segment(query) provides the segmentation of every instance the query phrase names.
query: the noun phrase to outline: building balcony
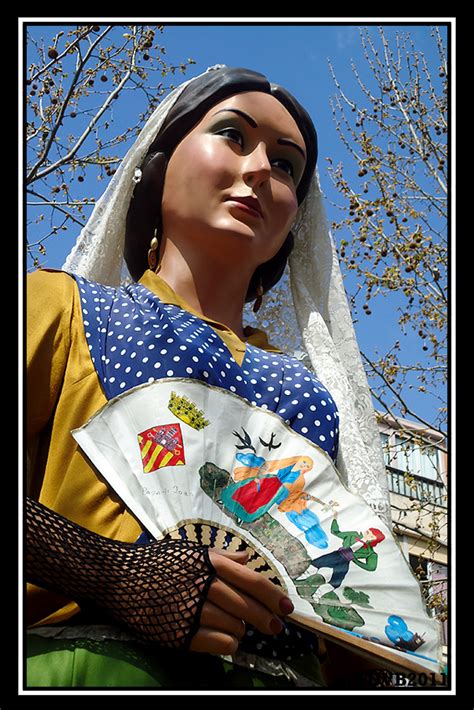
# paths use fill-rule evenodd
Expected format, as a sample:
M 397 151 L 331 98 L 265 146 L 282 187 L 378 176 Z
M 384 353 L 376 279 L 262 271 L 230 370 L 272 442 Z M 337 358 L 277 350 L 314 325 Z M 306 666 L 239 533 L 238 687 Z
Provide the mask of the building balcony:
M 431 504 L 443 508 L 447 508 L 447 492 L 446 488 L 442 482 L 416 475 L 412 475 L 409 473 L 390 466 L 386 466 L 389 489 L 392 493 L 407 497 L 412 501 L 418 501 L 423 504 Z

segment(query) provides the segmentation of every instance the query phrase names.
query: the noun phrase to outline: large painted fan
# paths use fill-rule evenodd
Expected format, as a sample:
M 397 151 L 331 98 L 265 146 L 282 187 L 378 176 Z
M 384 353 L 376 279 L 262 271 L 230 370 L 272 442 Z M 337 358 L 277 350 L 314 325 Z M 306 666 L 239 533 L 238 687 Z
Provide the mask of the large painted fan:
M 403 666 L 421 668 L 437 674 L 440 670 L 439 624 L 425 611 L 419 585 L 390 530 L 362 498 L 345 488 L 330 457 L 315 444 L 291 429 L 279 415 L 254 405 L 232 392 L 189 378 L 167 378 L 134 388 L 110 401 L 82 427 L 72 434 L 96 467 L 141 523 L 156 538 L 187 538 L 224 549 L 249 550 L 251 566 L 284 588 L 296 607 L 291 619 L 329 638 L 353 644 Z

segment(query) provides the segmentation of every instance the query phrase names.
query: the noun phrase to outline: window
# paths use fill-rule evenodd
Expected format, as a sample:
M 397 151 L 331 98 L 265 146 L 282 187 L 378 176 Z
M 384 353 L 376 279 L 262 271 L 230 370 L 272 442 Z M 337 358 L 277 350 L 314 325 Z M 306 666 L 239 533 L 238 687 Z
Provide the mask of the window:
M 400 470 L 408 472 L 412 475 L 428 479 L 435 481 L 439 479 L 440 464 L 438 454 L 438 449 L 431 445 L 422 443 L 417 445 L 413 441 L 404 439 L 397 435 L 395 436 L 396 463 L 394 467 Z
M 390 435 L 384 433 L 380 434 L 381 439 L 384 459 L 385 465 L 392 467 L 397 468 L 397 455 L 391 446 L 390 441 Z
M 447 569 L 446 565 L 433 561 L 428 560 L 420 555 L 409 554 L 409 562 L 424 591 L 429 614 L 439 620 L 441 625 L 442 643 L 447 646 L 448 631 L 447 616 Z
M 432 581 L 432 585 L 430 588 L 430 605 L 434 614 L 442 623 L 443 644 L 447 645 L 448 634 L 447 613 L 448 594 L 447 581 L 447 566 L 433 561 L 429 563 L 428 568 L 430 577 Z
M 442 507 L 447 507 L 446 491 L 441 477 L 442 452 L 434 445 L 412 440 L 397 434 L 380 433 L 385 464 L 389 474 L 389 487 L 392 492 L 408 497 L 412 500 L 432 503 Z

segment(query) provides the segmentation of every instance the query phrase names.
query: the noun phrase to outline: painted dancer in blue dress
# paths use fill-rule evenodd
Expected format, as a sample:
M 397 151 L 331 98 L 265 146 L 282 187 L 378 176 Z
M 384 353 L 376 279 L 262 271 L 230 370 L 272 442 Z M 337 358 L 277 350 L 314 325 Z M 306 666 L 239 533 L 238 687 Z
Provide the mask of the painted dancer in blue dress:
M 290 94 L 254 71 L 219 67 L 185 84 L 174 92 L 173 101 L 159 108 L 161 121 L 153 117 L 142 132 L 142 141 L 108 190 L 123 199 L 99 205 L 84 233 L 92 234 L 99 223 L 103 241 L 98 252 L 92 239 L 85 270 L 71 268 L 78 252 L 85 252 L 82 240 L 65 269 L 75 278 L 79 290 L 84 328 L 92 361 L 107 400 L 137 385 L 165 377 L 188 376 L 228 389 L 252 403 L 278 413 L 293 429 L 315 442 L 335 461 L 338 451 L 339 422 L 337 408 L 331 394 L 314 373 L 292 356 L 260 349 L 247 343 L 243 360 L 238 362 L 207 319 L 245 343 L 248 333 L 242 322 L 244 304 L 254 300 L 257 312 L 264 294 L 280 280 L 295 240 L 291 228 L 313 184 L 318 142 L 310 116 Z M 245 567 L 246 556 L 199 549 L 202 558 L 196 564 L 196 592 L 191 606 L 175 600 L 182 613 L 182 633 L 179 616 L 170 632 L 163 633 L 164 619 L 160 606 L 159 568 L 154 593 L 157 608 L 148 607 L 147 624 L 133 606 L 139 596 L 132 591 L 149 548 L 168 566 L 158 542 L 141 537 L 135 551 L 127 547 L 127 555 L 137 555 L 136 565 L 125 605 L 109 606 L 99 595 L 100 585 L 69 584 L 52 568 L 40 569 L 49 540 L 33 536 L 30 545 L 42 545 L 43 554 L 31 555 L 31 581 L 45 584 L 62 594 L 75 594 L 102 609 L 138 637 L 162 647 L 214 655 L 245 653 L 269 661 L 265 667 L 272 673 L 271 661 L 289 662 L 314 652 L 315 637 L 281 621 L 293 608 L 277 587 Z M 108 259 L 115 262 L 120 233 L 125 239 L 123 250 L 128 270 L 135 282 L 120 286 L 100 284 L 94 274 L 107 273 Z M 304 510 L 287 514 L 317 548 L 327 545 L 317 517 Z M 189 308 L 162 302 L 151 285 L 156 278 L 166 284 Z M 30 516 L 46 530 L 47 511 L 36 508 Z M 89 539 L 82 530 L 65 526 L 87 547 Z M 279 472 L 280 480 L 289 482 L 294 474 L 290 469 Z M 282 663 L 278 671 L 282 677 L 296 677 L 295 672 L 286 673 Z M 184 571 L 174 566 L 177 583 Z M 89 544 L 100 547 L 99 535 Z M 318 672 L 308 670 L 314 684 Z

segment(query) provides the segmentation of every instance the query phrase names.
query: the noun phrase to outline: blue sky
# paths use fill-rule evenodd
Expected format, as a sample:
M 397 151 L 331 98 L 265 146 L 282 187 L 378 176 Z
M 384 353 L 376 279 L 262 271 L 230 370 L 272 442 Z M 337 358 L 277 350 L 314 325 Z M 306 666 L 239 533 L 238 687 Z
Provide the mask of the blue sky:
M 334 163 L 347 161 L 347 154 L 336 131 L 329 100 L 337 93 L 327 64 L 329 59 L 340 82 L 350 94 L 355 84 L 350 66 L 353 61 L 364 78 L 368 76 L 358 27 L 371 25 L 375 37 L 378 25 L 383 25 L 386 37 L 392 41 L 399 32 L 409 32 L 417 49 L 423 51 L 430 67 L 434 70 L 439 65 L 435 43 L 431 36 L 431 27 L 436 23 L 446 41 L 447 31 L 441 20 L 416 24 L 407 20 L 388 24 L 380 20 L 361 20 L 350 23 L 337 20 L 320 24 L 309 22 L 294 24 L 287 22 L 277 25 L 264 18 L 265 23 L 237 24 L 208 23 L 204 25 L 175 20 L 178 24 L 163 22 L 165 29 L 159 40 L 166 48 L 166 58 L 169 63 L 180 63 L 190 57 L 197 61 L 184 75 L 176 74 L 173 80 L 175 84 L 205 71 L 207 67 L 219 63 L 231 66 L 243 66 L 262 72 L 273 82 L 281 84 L 293 93 L 309 112 L 313 119 L 318 133 L 319 149 L 318 167 L 323 191 L 327 197 L 327 209 L 329 220 L 340 219 L 340 213 L 331 205 L 331 201 L 341 204 L 341 199 L 335 192 L 328 174 L 326 158 L 331 157 Z M 393 343 L 396 320 L 393 303 L 382 297 L 371 302 L 372 316 L 365 317 L 362 310 L 356 329 L 361 349 L 373 353 L 376 347 L 383 353 L 385 347 Z M 71 229 L 57 238 L 49 240 L 45 266 L 60 268 L 66 255 L 74 243 L 77 233 Z M 120 122 L 131 124 L 140 109 L 135 97 L 133 101 L 123 102 L 115 109 L 117 116 L 120 109 Z M 43 26 L 29 28 L 34 36 L 48 38 L 61 29 L 61 22 L 43 23 L 37 18 L 31 19 Z M 432 420 L 434 401 L 413 394 L 411 404 L 425 417 Z M 418 355 L 418 341 L 408 336 L 403 341 L 404 347 Z M 94 187 L 96 197 L 105 187 L 105 180 Z M 122 18 L 108 18 L 119 23 Z M 145 18 L 137 18 L 150 24 Z

